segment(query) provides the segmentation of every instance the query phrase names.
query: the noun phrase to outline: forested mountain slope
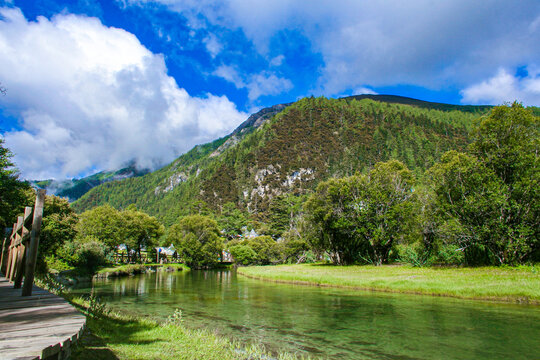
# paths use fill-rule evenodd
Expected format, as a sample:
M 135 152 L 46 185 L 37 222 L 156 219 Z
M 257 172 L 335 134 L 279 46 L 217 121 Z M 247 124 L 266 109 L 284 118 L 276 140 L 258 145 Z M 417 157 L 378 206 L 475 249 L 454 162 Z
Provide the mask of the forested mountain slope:
M 132 204 L 152 215 L 158 216 L 166 225 L 170 225 L 181 215 L 189 213 L 195 207 L 206 207 L 218 211 L 224 203 L 231 202 L 263 219 L 272 199 L 281 194 L 291 193 L 298 194 L 309 192 L 321 181 L 333 176 L 344 176 L 367 170 L 378 161 L 398 159 L 419 175 L 438 160 L 445 151 L 452 149 L 464 149 L 469 142 L 468 132 L 475 118 L 488 111 L 491 107 L 445 105 L 398 97 L 370 95 L 340 99 L 306 98 L 291 104 L 277 105 L 255 114 L 230 135 L 208 144 L 197 146 L 165 167 L 143 176 L 105 183 L 92 189 L 72 205 L 78 212 L 107 203 L 119 209 Z

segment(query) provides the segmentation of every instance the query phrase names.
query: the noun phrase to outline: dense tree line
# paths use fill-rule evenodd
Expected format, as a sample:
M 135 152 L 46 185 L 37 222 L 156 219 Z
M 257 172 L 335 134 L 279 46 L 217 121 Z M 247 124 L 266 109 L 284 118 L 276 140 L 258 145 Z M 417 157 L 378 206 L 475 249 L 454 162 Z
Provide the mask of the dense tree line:
M 312 246 L 327 253 L 333 262 L 340 264 L 363 262 L 379 264 L 388 262 L 390 255 L 418 265 L 436 262 L 474 265 L 499 264 L 515 264 L 539 260 L 540 198 L 539 135 L 539 118 L 519 104 L 515 103 L 508 106 L 499 106 L 483 119 L 473 133 L 474 139 L 467 152 L 449 151 L 442 156 L 441 160 L 428 170 L 423 183 L 415 185 L 416 179 L 403 163 L 394 160 L 378 164 L 366 175 L 359 175 L 322 182 L 306 204 L 306 212 L 317 230 L 311 241 Z

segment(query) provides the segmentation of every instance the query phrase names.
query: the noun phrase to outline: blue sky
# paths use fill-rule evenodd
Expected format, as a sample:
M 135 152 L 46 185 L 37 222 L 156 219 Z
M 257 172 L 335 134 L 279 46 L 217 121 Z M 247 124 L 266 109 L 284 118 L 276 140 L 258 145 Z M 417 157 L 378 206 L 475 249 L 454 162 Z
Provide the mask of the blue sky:
M 14 160 L 24 178 L 61 178 L 82 176 L 100 170 L 116 169 L 133 160 L 140 166 L 154 168 L 169 162 L 195 145 L 226 135 L 253 112 L 261 108 L 311 95 L 333 97 L 365 93 L 394 94 L 432 101 L 459 104 L 496 104 L 516 100 L 528 105 L 540 105 L 540 2 L 536 0 L 500 1 L 470 1 L 394 0 L 380 1 L 344 0 L 340 1 L 246 0 L 70 0 L 0 0 L 0 83 L 9 90 L 0 100 L 0 131 L 8 146 L 15 154 Z

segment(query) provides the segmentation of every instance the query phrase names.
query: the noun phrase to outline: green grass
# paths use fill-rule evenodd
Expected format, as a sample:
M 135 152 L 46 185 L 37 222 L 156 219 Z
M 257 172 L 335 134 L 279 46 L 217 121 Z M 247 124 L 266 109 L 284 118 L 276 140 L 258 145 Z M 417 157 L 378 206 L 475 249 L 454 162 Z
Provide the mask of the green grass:
M 522 266 L 517 268 L 505 267 L 451 268 L 432 267 L 428 268 L 421 268 L 406 266 L 338 266 L 318 264 L 301 264 L 296 265 L 261 266 L 257 267 L 242 267 L 238 269 L 238 273 L 253 278 L 279 282 L 296 283 L 311 285 L 352 288 L 364 290 L 371 290 L 456 297 L 470 299 L 479 299 L 540 304 L 540 268 L 533 266 Z
M 72 355 L 73 360 L 97 360 L 134 359 L 147 360 L 187 359 L 209 360 L 266 359 L 272 358 L 260 348 L 255 346 L 244 348 L 224 338 L 219 337 L 205 330 L 192 330 L 185 327 L 179 313 L 172 316 L 168 322 L 162 324 L 149 320 L 123 316 L 106 311 L 98 316 L 92 315 L 92 304 L 79 298 L 71 299 L 73 304 L 87 314 L 87 330 L 77 344 Z M 277 355 L 277 359 L 295 359 L 292 355 Z

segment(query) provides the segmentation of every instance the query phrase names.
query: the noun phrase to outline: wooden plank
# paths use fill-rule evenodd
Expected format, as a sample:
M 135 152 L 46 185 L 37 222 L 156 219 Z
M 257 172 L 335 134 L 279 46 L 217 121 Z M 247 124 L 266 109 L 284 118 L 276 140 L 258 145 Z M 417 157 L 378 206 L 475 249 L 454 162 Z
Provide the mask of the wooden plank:
M 64 318 L 76 314 L 81 314 L 68 304 L 49 304 L 48 306 L 1 310 L 0 313 L 0 318 L 5 325 L 7 322 L 13 323 L 19 321 L 27 321 L 31 322 L 34 320 L 42 321 L 59 317 Z
M 11 331 L 8 333 L 4 332 L 0 335 L 0 339 L 5 340 L 18 337 L 18 334 L 22 334 L 28 331 L 42 331 L 51 327 L 56 326 L 68 326 L 69 329 L 73 329 L 73 325 L 80 325 L 86 320 L 78 317 L 74 317 L 70 318 L 65 318 L 62 320 L 62 324 L 58 325 L 58 320 L 50 321 L 41 321 L 38 323 L 22 323 L 10 324 L 11 326 L 7 327 L 6 325 L 6 330 Z
M 0 298 L 0 302 L 5 301 L 13 301 L 13 298 L 20 297 L 21 297 L 20 291 L 5 294 L 4 293 L 2 298 Z M 26 297 L 26 299 L 31 298 L 37 298 L 46 297 L 57 296 L 52 294 L 45 291 L 39 291 L 34 290 L 32 296 L 30 297 Z
M 29 297 L 25 297 L 25 301 L 30 300 L 35 300 L 51 298 L 55 297 L 54 295 L 50 294 L 42 293 L 44 294 L 35 294 Z M 9 295 L 2 298 L 0 298 L 0 308 L 2 303 L 10 303 L 14 301 L 14 299 L 18 297 L 18 295 Z
M 13 288 L 5 278 L 0 278 L 0 328 L 0 360 L 17 359 L 37 359 L 45 357 L 57 359 L 66 359 L 71 352 L 72 343 L 78 339 L 85 327 L 86 319 L 84 315 L 79 312 L 63 299 L 42 289 L 33 286 L 33 296 L 25 297 L 20 296 L 21 290 Z
M 65 300 L 52 297 L 47 298 L 31 300 L 33 299 L 29 300 L 18 301 L 10 303 L 4 303 L 0 304 L 0 310 L 12 310 L 24 308 L 35 307 L 42 307 L 48 304 L 63 304 Z
M 43 328 L 20 331 L 15 332 L 15 336 L 11 335 L 7 335 L 1 339 L 4 342 L 8 342 L 13 345 L 14 344 L 22 343 L 32 341 L 38 337 L 48 344 L 46 345 L 53 344 L 56 342 L 63 342 L 67 339 L 71 339 L 73 332 L 74 324 L 59 325 L 52 330 L 50 328 L 46 335 L 43 335 Z M 80 323 L 76 324 L 80 326 Z

